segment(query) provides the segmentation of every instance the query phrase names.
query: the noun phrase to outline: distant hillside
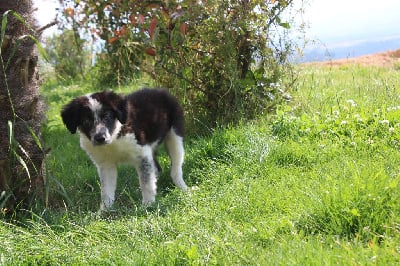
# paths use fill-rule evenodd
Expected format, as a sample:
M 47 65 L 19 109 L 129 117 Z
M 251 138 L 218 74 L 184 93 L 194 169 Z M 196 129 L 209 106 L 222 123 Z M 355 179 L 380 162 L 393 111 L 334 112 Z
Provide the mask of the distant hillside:
M 338 66 L 354 64 L 366 66 L 390 67 L 398 64 L 400 67 L 400 49 L 395 50 L 391 50 L 384 52 L 365 55 L 357 57 L 340 59 L 331 60 L 314 62 L 307 62 L 303 64 L 307 65 L 330 66 Z
M 400 36 L 395 36 L 397 37 L 393 37 L 380 40 L 372 40 L 359 41 L 345 42 L 333 44 L 326 46 L 321 45 L 308 48 L 304 51 L 304 55 L 301 61 L 304 62 L 308 62 L 323 61 L 340 59 L 351 58 L 371 54 L 393 50 L 400 48 Z

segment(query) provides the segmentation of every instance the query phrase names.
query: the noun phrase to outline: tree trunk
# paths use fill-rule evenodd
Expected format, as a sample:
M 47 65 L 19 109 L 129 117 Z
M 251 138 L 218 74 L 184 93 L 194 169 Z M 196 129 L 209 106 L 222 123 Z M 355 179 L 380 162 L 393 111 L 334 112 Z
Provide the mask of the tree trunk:
M 27 208 L 39 197 L 43 196 L 45 180 L 42 166 L 45 154 L 42 148 L 40 134 L 40 126 L 43 115 L 43 102 L 39 95 L 39 80 L 37 67 L 38 59 L 37 47 L 30 37 L 20 37 L 27 35 L 33 36 L 38 39 L 38 34 L 31 29 L 36 29 L 36 22 L 33 17 L 33 5 L 32 0 L 9 0 L 0 2 L 0 19 L 3 19 L 4 13 L 11 9 L 21 16 L 29 27 L 19 20 L 12 13 L 8 13 L 5 36 L 1 43 L 0 82 L 0 211 L 13 210 L 17 208 Z M 21 38 L 20 46 L 16 45 Z M 7 61 L 10 62 L 7 68 Z

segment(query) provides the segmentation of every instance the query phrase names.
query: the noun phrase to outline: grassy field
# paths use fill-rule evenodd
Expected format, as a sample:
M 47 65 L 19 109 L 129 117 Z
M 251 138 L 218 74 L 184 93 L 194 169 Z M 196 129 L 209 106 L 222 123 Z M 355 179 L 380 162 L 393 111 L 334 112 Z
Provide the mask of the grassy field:
M 64 86 L 47 84 L 42 91 L 49 103 L 48 121 L 43 130 L 44 139 L 51 152 L 47 160 L 50 203 L 49 208 L 30 214 L 30 218 L 14 223 L 0 221 L 0 264 L 25 264 L 144 265 L 347 265 L 398 265 L 400 261 L 400 72 L 389 68 L 342 67 L 333 69 L 307 67 L 302 69 L 297 86 L 292 93 L 293 99 L 290 103 L 278 107 L 276 114 L 234 127 L 217 130 L 209 137 L 191 137 L 186 140 L 185 178 L 188 184 L 197 188 L 187 195 L 173 186 L 168 175 L 169 162 L 164 150 L 159 160 L 164 170 L 160 179 L 156 206 L 146 209 L 140 206 L 140 194 L 136 174 L 128 167 L 120 167 L 115 210 L 107 214 L 99 214 L 99 183 L 94 166 L 78 145 L 78 136 L 69 134 L 62 124 L 59 113 L 62 106 L 73 97 L 94 90 L 89 84 Z M 120 92 L 130 88 L 119 88 Z

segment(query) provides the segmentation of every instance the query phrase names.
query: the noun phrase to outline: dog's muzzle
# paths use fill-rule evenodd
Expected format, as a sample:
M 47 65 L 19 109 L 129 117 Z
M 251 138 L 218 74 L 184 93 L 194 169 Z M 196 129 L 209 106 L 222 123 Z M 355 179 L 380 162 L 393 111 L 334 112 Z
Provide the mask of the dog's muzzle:
M 95 133 L 92 139 L 93 144 L 96 145 L 102 145 L 107 144 L 108 136 L 108 131 L 104 126 L 97 131 Z

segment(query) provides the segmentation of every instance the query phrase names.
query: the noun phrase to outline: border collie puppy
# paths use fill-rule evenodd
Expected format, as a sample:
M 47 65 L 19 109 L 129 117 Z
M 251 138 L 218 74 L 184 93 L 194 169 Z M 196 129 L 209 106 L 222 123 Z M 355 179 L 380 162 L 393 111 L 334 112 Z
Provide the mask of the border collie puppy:
M 160 170 L 160 166 L 156 159 L 156 148 L 164 141 L 171 160 L 171 176 L 175 185 L 186 192 L 187 188 L 182 176 L 182 166 L 184 158 L 183 135 L 183 111 L 177 100 L 173 96 L 161 89 L 143 89 L 123 97 L 111 91 L 98 92 L 84 96 L 77 97 L 64 107 L 61 114 L 64 123 L 69 131 L 73 134 L 78 131 L 80 138 L 80 145 L 87 153 L 97 167 L 101 183 L 101 210 L 105 210 L 111 207 L 114 201 L 117 176 L 117 166 L 120 162 L 132 165 L 138 173 L 142 195 L 142 203 L 145 205 L 155 202 L 157 176 Z

